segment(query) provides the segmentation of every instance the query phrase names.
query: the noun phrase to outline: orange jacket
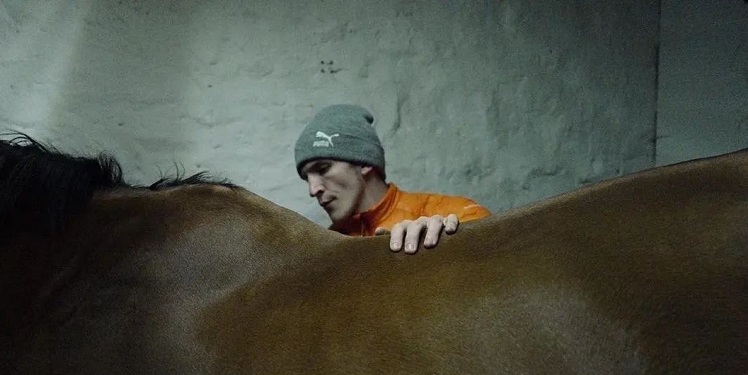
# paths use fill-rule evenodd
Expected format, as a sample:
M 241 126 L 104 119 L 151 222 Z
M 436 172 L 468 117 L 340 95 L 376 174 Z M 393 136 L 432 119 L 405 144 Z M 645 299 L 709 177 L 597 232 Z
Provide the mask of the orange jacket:
M 404 220 L 413 220 L 423 216 L 441 215 L 445 217 L 450 214 L 456 214 L 461 223 L 485 217 L 491 214 L 489 210 L 473 201 L 465 197 L 443 195 L 428 193 L 413 193 L 400 190 L 391 182 L 385 195 L 375 206 L 366 211 L 355 215 L 345 222 L 329 227 L 331 229 L 346 235 L 359 236 L 373 236 L 376 228 L 381 227 L 391 229 L 396 224 Z

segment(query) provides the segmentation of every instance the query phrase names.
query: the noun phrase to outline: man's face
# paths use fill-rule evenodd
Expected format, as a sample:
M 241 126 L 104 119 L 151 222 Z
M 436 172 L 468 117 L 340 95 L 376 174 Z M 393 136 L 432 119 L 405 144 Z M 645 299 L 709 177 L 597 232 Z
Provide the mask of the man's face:
M 361 211 L 360 206 L 366 187 L 362 169 L 363 167 L 346 162 L 326 159 L 320 159 L 308 162 L 302 166 L 301 175 L 308 182 L 310 196 L 316 198 L 321 207 L 325 210 L 334 223 L 347 219 Z

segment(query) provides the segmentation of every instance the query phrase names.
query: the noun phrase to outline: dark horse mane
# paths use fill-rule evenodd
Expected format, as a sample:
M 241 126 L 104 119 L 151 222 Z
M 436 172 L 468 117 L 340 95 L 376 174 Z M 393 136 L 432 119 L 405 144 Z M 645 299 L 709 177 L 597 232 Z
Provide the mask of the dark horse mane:
M 65 154 L 52 147 L 43 144 L 22 133 L 15 132 L 4 136 L 12 136 L 11 140 L 0 140 L 0 235 L 6 238 L 8 234 L 15 232 L 23 226 L 33 228 L 42 233 L 51 233 L 63 227 L 70 217 L 84 209 L 90 202 L 95 191 L 106 190 L 123 187 L 128 188 L 159 190 L 185 185 L 202 184 L 218 184 L 234 188 L 235 186 L 226 181 L 213 181 L 203 172 L 184 178 L 178 171 L 176 177 L 163 177 L 148 187 L 131 185 L 125 182 L 120 164 L 114 157 L 103 153 L 95 157 L 82 157 Z

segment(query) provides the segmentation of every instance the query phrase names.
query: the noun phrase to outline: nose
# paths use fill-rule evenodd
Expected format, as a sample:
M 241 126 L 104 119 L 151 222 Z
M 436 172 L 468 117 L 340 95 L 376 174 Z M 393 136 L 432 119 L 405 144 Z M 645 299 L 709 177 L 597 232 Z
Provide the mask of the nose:
M 320 178 L 316 176 L 307 176 L 307 180 L 309 189 L 309 193 L 310 197 L 319 197 L 324 191 L 324 186 Z

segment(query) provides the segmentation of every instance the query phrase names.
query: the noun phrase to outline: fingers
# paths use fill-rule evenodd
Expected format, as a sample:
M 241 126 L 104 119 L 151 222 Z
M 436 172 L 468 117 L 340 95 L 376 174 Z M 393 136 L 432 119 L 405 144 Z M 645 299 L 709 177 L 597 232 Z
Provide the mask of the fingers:
M 410 254 L 417 252 L 418 248 L 418 244 L 422 233 L 424 229 L 428 226 L 430 222 L 429 218 L 422 217 L 418 219 L 409 223 L 405 230 L 405 253 Z
M 410 254 L 416 253 L 418 249 L 420 239 L 423 233 L 423 246 L 426 248 L 433 248 L 438 244 L 440 235 L 443 229 L 446 234 L 452 234 L 457 231 L 459 224 L 459 220 L 456 214 L 451 214 L 444 218 L 439 215 L 428 217 L 423 216 L 415 220 L 405 220 L 393 226 L 390 232 L 390 248 L 394 253 L 404 249 L 405 253 Z M 375 235 L 387 234 L 389 232 L 384 228 L 376 228 Z
M 393 252 L 397 252 L 402 249 L 405 231 L 407 227 L 411 221 L 409 220 L 405 220 L 393 226 L 390 232 L 390 248 Z
M 450 234 L 452 234 L 456 232 L 458 228 L 459 224 L 459 220 L 456 214 L 449 214 L 445 220 L 444 223 L 444 229 L 445 233 Z
M 438 215 L 427 218 L 426 231 L 423 244 L 425 248 L 433 248 L 438 242 L 440 234 L 444 226 L 445 219 Z M 417 237 L 415 241 L 418 241 Z
M 390 232 L 390 248 L 394 253 L 403 250 L 410 255 L 418 251 L 418 242 L 423 231 L 427 226 L 428 222 L 428 218 L 422 217 L 416 220 L 405 220 L 393 226 Z

